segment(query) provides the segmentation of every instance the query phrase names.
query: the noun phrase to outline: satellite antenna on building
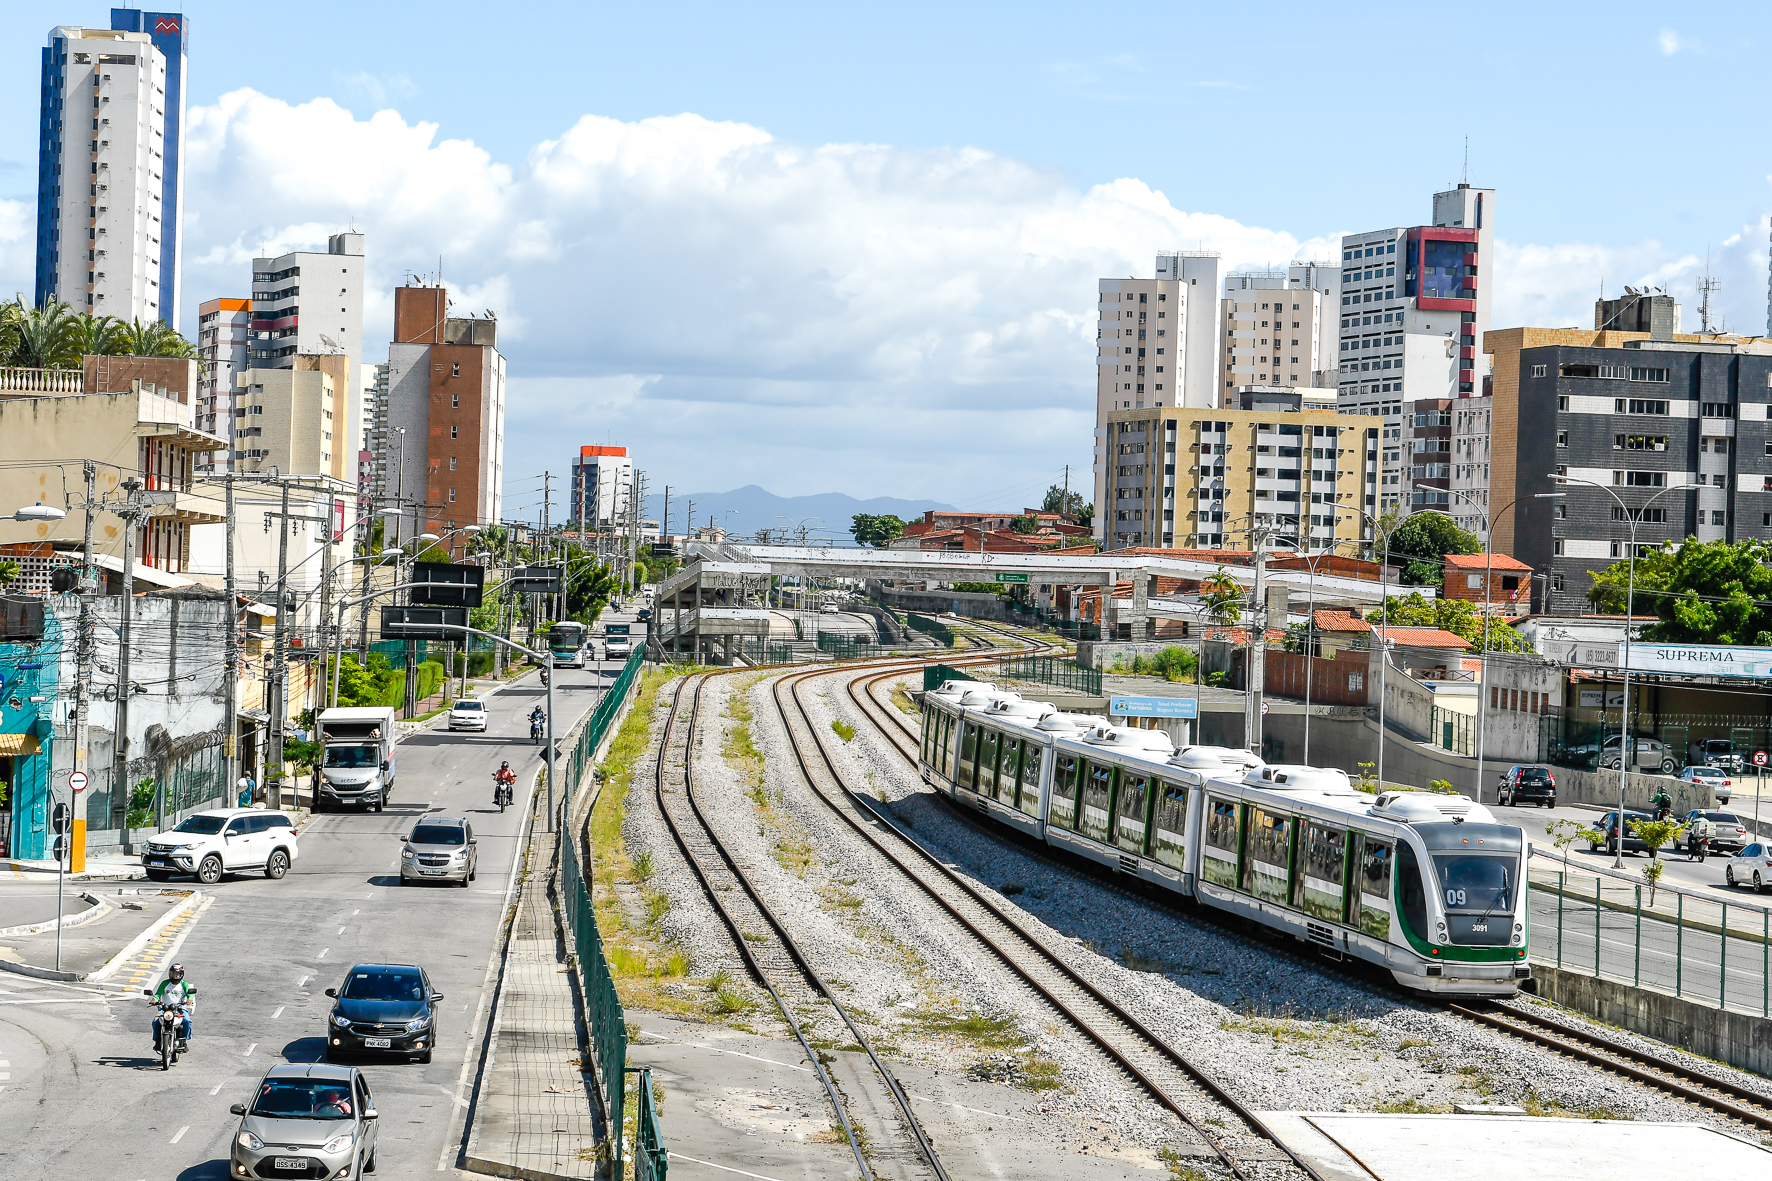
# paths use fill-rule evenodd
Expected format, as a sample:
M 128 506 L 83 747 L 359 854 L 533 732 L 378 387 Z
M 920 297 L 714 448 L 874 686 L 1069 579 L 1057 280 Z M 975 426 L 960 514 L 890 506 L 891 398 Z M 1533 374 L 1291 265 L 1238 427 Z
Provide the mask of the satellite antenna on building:
M 1701 334 L 1706 335 L 1712 334 L 1709 302 L 1711 293 L 1720 289 L 1720 282 L 1709 273 L 1709 253 L 1707 248 L 1706 272 L 1698 282 L 1697 287 L 1701 300 L 1699 311 L 1701 319 Z

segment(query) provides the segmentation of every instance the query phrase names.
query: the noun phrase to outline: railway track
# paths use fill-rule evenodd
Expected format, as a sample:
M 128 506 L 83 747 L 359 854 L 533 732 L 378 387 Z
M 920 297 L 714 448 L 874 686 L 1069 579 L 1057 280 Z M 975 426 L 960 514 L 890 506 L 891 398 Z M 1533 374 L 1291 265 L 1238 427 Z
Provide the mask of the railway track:
M 1014 906 L 973 885 L 893 824 L 869 797 L 848 787 L 798 693 L 802 683 L 838 669 L 785 674 L 773 683 L 773 697 L 802 775 L 813 794 L 1047 1003 L 1061 1020 L 1079 1030 L 1160 1104 L 1176 1114 L 1196 1137 L 1239 1181 L 1251 1181 L 1250 1166 L 1291 1163 L 1316 1181 L 1324 1179 L 1282 1143 L 1253 1111 L 1225 1091 L 1215 1080 L 1076 969 L 1019 918 Z M 1228 1110 L 1257 1144 L 1233 1146 L 1206 1128 L 1193 1112 L 1203 1107 Z M 879 676 L 903 675 L 904 669 L 889 669 Z
M 673 839 L 729 933 L 748 971 L 772 998 L 818 1076 L 862 1178 L 871 1181 L 878 1176 L 877 1162 L 885 1162 L 893 1178 L 929 1176 L 948 1181 L 946 1172 L 910 1106 L 904 1090 L 780 920 L 768 906 L 744 868 L 721 841 L 697 801 L 693 757 L 701 692 L 709 674 L 682 679 L 673 696 L 655 773 L 655 796 Z M 795 1013 L 823 1003 L 867 1056 L 873 1074 L 857 1070 L 845 1082 L 855 1093 L 846 1103 L 843 1088 L 826 1065 L 837 1060 L 817 1049 Z M 668 789 L 667 765 L 680 762 L 681 792 Z
M 1669 1058 L 1644 1051 L 1626 1043 L 1537 1012 L 1517 1004 L 1498 1003 L 1478 1007 L 1450 1002 L 1444 1009 L 1467 1020 L 1665 1092 L 1762 1132 L 1772 1130 L 1772 1093 L 1761 1093 Z M 849 680 L 848 695 L 903 757 L 914 767 L 919 753 L 917 734 L 896 709 L 885 706 L 874 694 L 874 687 L 900 673 L 882 672 Z M 954 812 L 976 830 L 995 831 L 957 808 Z M 1342 976 L 1345 970 L 1313 960 L 1319 970 Z M 1124 890 L 1117 883 L 1103 883 L 1106 888 Z M 1274 949 L 1297 957 L 1300 953 L 1282 948 Z

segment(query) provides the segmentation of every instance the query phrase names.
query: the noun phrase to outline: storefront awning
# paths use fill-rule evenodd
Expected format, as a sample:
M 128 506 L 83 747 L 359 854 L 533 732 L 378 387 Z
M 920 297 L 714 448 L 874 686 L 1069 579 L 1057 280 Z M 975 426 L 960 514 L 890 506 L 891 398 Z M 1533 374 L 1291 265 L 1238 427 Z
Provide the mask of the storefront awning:
M 15 733 L 13 734 L 0 734 L 0 757 L 22 757 L 38 753 L 40 749 L 38 739 L 33 735 L 25 733 Z

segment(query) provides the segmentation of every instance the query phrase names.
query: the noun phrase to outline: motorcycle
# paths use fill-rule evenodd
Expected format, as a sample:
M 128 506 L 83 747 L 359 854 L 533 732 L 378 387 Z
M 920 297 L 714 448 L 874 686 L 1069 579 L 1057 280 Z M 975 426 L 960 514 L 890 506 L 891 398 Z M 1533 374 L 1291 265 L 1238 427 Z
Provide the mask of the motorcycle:
M 514 777 L 510 779 L 500 778 L 495 772 L 495 800 L 502 815 L 507 806 L 513 802 L 514 790 Z
M 539 719 L 532 719 L 530 725 L 530 731 L 532 742 L 538 745 L 542 739 L 544 727 L 544 723 Z
M 540 674 L 540 683 L 543 688 L 547 688 L 549 684 L 549 672 L 544 668 Z
M 156 1041 L 160 1054 L 162 1070 L 167 1070 L 177 1061 L 180 1054 L 188 1052 L 188 1043 L 182 1033 L 185 1014 L 179 1004 L 171 1001 L 155 1001 L 154 1006 L 158 1011 L 154 1019 L 156 1026 Z M 146 989 L 142 992 L 152 1000 L 154 996 L 154 991 Z

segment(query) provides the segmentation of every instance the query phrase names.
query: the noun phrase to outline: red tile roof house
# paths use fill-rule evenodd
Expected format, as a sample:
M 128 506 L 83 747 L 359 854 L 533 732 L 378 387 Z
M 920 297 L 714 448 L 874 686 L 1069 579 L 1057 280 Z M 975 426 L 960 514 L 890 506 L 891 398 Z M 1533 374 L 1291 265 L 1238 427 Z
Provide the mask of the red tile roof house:
M 1481 604 L 1487 601 L 1493 609 L 1517 609 L 1531 604 L 1531 580 L 1533 568 L 1507 555 L 1478 553 L 1466 555 L 1445 555 L 1442 597 Z M 1484 587 L 1486 570 L 1489 584 L 1486 600 Z

